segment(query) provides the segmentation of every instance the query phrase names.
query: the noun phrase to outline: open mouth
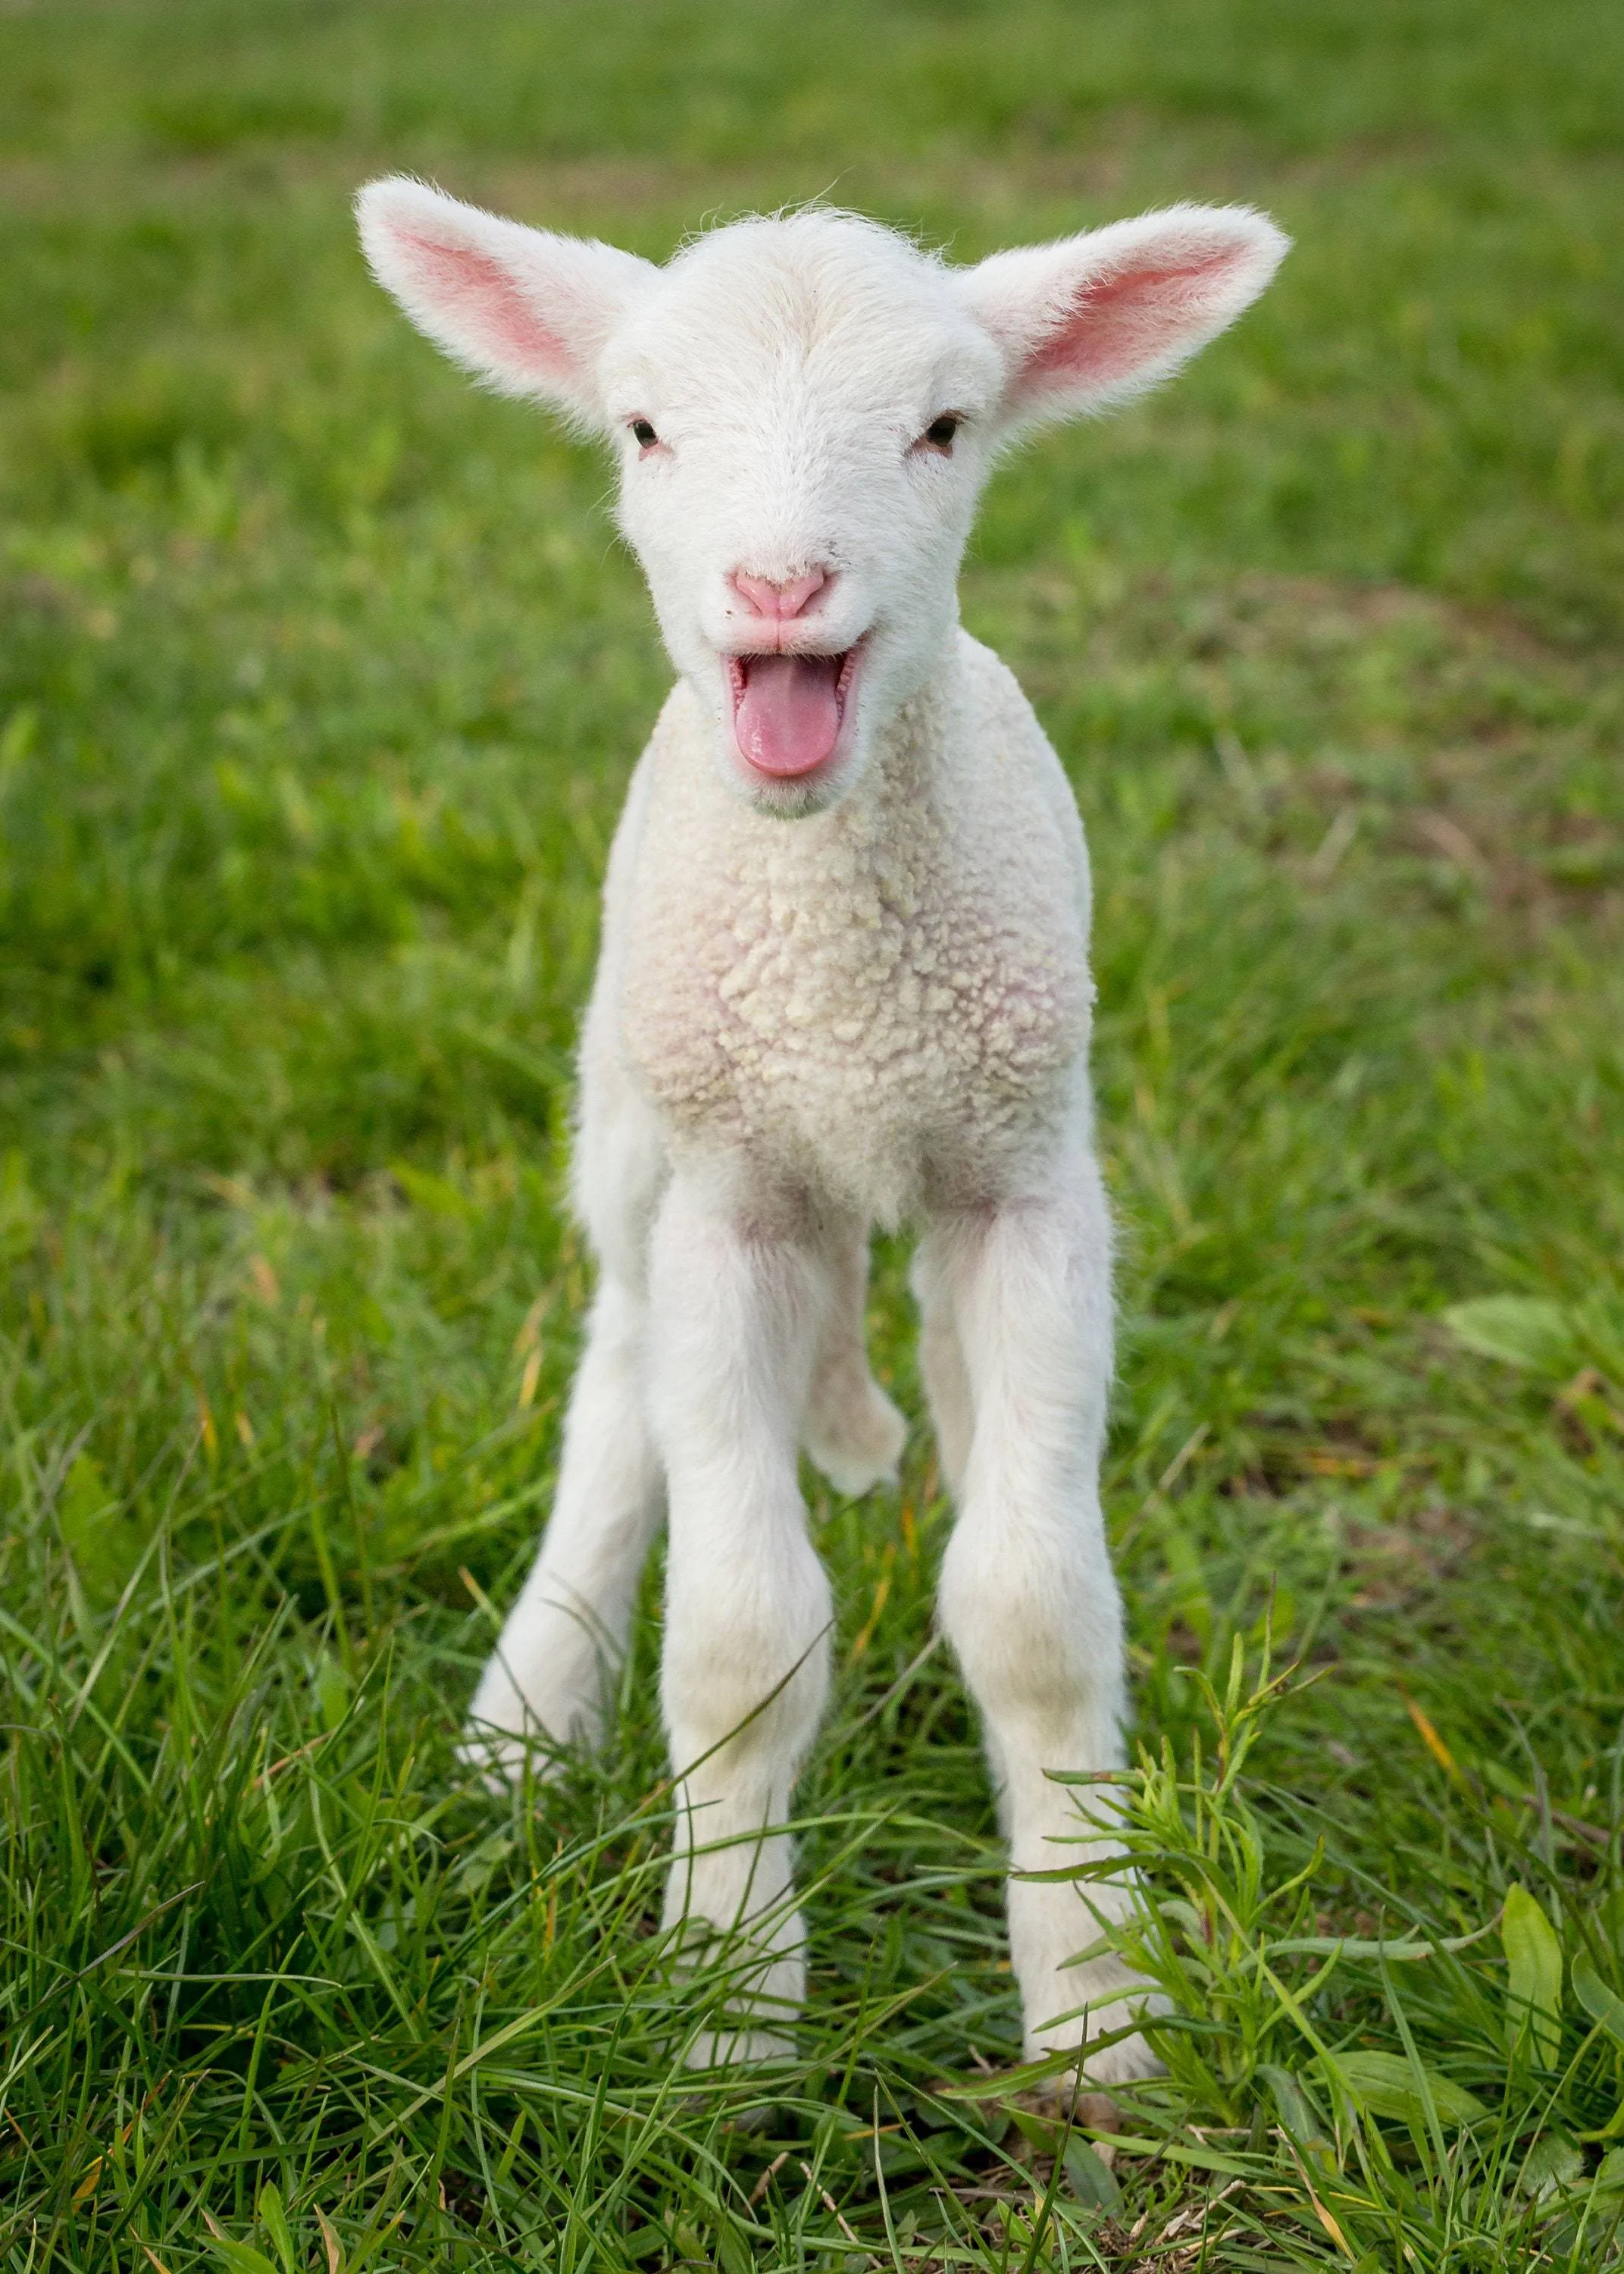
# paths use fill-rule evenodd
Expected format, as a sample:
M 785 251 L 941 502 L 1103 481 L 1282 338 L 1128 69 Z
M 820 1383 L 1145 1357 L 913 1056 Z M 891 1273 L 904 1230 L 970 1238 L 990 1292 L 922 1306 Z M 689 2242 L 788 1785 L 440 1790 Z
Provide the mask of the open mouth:
M 838 741 L 861 651 L 861 644 L 833 654 L 787 653 L 735 654 L 726 658 L 733 700 L 734 736 L 740 754 L 753 770 L 775 780 L 792 781 L 811 774 L 828 762 Z

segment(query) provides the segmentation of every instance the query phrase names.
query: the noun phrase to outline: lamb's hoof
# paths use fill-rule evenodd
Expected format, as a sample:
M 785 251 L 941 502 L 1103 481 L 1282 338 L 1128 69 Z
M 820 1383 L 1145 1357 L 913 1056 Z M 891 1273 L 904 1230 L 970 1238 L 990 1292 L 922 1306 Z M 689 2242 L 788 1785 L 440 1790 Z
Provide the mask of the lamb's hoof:
M 1107 2094 L 1078 2082 L 1074 2070 L 1048 2078 L 1034 2085 L 1017 2085 L 1016 2074 L 1003 2080 L 989 2075 L 981 2105 L 988 2121 L 995 2127 L 1012 2115 L 1030 2143 L 1049 2154 L 1055 2151 L 1061 2134 L 1070 2130 L 1094 2135 L 1116 2134 L 1124 2128 L 1124 2120 L 1116 2102 Z M 1109 2170 L 1117 2152 L 1109 2141 L 1094 2138 L 1093 2145 Z M 963 2087 L 945 2082 L 939 2090 L 957 2099 Z
M 841 1414 L 835 1427 L 808 1428 L 806 1449 L 814 1464 L 837 1492 L 847 1498 L 860 1497 L 881 1484 L 895 1484 L 906 1436 L 906 1424 L 903 1416 L 876 1384 L 869 1383 L 868 1398 L 853 1412 Z
M 565 1750 L 546 1734 L 533 1728 L 523 1733 L 510 1732 L 484 1722 L 470 1722 L 457 1748 L 456 1758 L 461 1766 L 492 1796 L 500 1797 L 523 1783 L 527 1775 L 536 1785 L 552 1781 L 559 1777 L 564 1766 Z
M 1080 2066 L 1061 2073 L 1049 2087 L 1056 2096 L 1068 2092 L 1079 2096 L 1105 2093 L 1108 2088 L 1147 2080 L 1162 2074 L 1164 2066 L 1141 2033 L 1137 2033 L 1096 2051 L 1084 2047 Z M 1119 2016 L 1100 2015 L 1097 2034 L 1106 2035 L 1134 2020 L 1134 2012 L 1124 2010 Z M 1065 2048 L 1056 2045 L 1028 2042 L 1025 2056 L 1034 2062 L 1050 2059 Z
M 793 2060 L 795 2045 L 791 2037 L 771 2029 L 744 2026 L 735 2029 L 704 2030 L 692 2039 L 683 2053 L 682 2067 L 694 2071 L 736 2070 L 742 2067 L 756 2067 Z
M 1114 2134 L 1123 2129 L 1123 2117 L 1116 2103 L 1107 2094 L 1084 2083 L 1079 2089 L 1074 2074 L 1067 2074 L 1015 2094 L 1015 2104 L 1048 2120 L 1070 2121 L 1081 2129 Z

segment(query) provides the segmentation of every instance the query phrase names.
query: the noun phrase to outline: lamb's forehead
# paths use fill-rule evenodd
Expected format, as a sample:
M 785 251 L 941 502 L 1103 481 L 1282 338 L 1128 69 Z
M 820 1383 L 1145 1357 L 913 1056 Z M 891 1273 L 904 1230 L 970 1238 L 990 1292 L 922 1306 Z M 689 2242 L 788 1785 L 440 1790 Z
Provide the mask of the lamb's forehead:
M 996 388 L 999 361 L 990 342 L 962 305 L 942 263 L 891 230 L 855 215 L 816 212 L 738 222 L 709 232 L 677 254 L 615 343 L 613 360 L 628 373 L 647 374 L 686 394 L 724 395 L 792 370 L 837 393 L 871 402 L 880 394 L 906 397 L 945 370 L 956 369 L 974 389 Z

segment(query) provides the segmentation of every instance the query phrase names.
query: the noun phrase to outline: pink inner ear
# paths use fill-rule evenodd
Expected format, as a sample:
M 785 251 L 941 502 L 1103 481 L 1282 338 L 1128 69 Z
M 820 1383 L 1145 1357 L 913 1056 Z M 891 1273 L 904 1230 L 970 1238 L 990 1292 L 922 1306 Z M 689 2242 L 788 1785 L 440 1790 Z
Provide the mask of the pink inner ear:
M 522 369 L 540 367 L 560 376 L 571 367 L 563 343 L 543 324 L 503 263 L 485 252 L 402 231 L 398 242 L 410 253 L 419 290 L 461 329 L 477 330 L 490 349 Z
M 1200 259 L 1124 270 L 1082 285 L 1069 312 L 1033 352 L 1021 372 L 1022 386 L 1040 394 L 1069 385 L 1110 387 L 1176 348 L 1190 328 L 1207 320 L 1210 305 L 1207 290 L 1234 262 L 1236 254 L 1228 248 Z

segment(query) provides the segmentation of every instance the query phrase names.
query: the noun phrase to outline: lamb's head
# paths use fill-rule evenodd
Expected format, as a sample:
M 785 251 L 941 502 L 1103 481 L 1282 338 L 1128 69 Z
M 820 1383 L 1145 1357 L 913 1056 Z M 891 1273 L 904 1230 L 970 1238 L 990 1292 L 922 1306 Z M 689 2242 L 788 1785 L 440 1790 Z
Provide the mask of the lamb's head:
M 936 672 L 957 618 L 957 572 L 981 489 L 999 445 L 1032 423 L 1104 406 L 1152 385 L 1224 328 L 1265 288 L 1287 245 L 1273 223 L 1246 209 L 1180 207 L 956 269 L 872 222 L 818 208 L 718 228 L 659 267 L 613 248 L 501 221 L 407 179 L 370 184 L 357 207 L 372 269 L 421 328 L 458 360 L 504 391 L 541 398 L 611 440 L 620 457 L 620 523 L 643 565 L 669 652 L 715 721 L 717 756 L 732 784 L 761 809 L 793 817 L 827 808 L 857 779 L 890 719 Z

